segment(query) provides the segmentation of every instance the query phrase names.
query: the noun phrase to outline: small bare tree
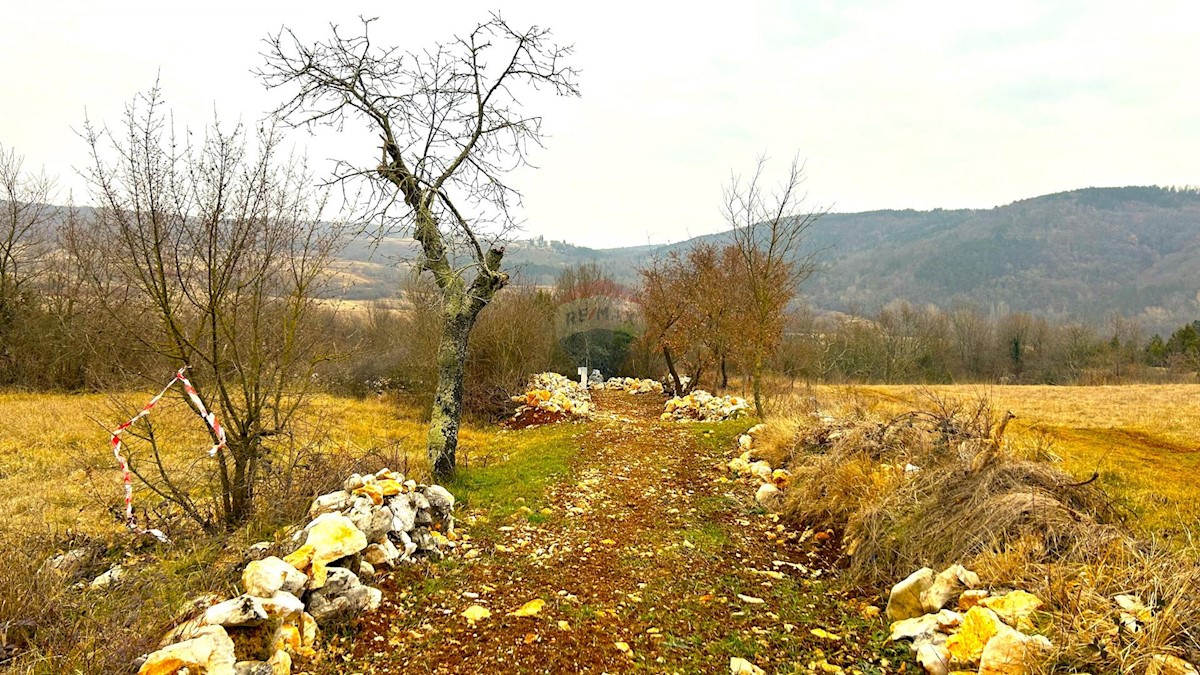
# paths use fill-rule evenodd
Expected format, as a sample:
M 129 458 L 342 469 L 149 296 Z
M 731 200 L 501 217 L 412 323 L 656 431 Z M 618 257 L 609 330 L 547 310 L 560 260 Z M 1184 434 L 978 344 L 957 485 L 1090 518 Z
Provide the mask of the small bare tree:
M 370 216 L 377 217 L 383 234 L 401 229 L 410 233 L 420 245 L 420 268 L 431 275 L 441 293 L 442 335 L 437 357 L 438 381 L 427 439 L 427 450 L 432 473 L 442 479 L 454 473 L 462 406 L 464 367 L 469 337 L 478 315 L 510 278 L 502 269 L 504 235 L 514 224 L 511 208 L 518 204 L 521 195 L 504 181 L 506 172 L 525 164 L 529 145 L 541 146 L 541 118 L 526 114 L 519 96 L 545 86 L 560 95 L 578 96 L 577 73 L 567 62 L 572 49 L 550 42 L 550 31 L 536 26 L 520 31 L 495 14 L 465 35 L 426 50 L 410 52 L 374 45 L 369 34 L 372 20 L 363 19 L 361 32 L 346 36 L 335 25 L 328 40 L 308 45 L 287 28 L 266 41 L 265 66 L 258 72 L 268 87 L 295 90 L 276 112 L 296 127 L 327 125 L 340 130 L 348 122 L 367 126 L 382 138 L 381 160 L 372 166 L 340 162 L 335 181 L 363 180 L 368 187 Z
M 802 163 L 794 157 L 786 178 L 772 191 L 764 179 L 766 160 L 760 158 L 753 176 L 747 182 L 734 176 L 724 193 L 724 210 L 740 264 L 738 279 L 743 286 L 745 300 L 741 312 L 744 318 L 736 328 L 751 372 L 753 396 L 757 415 L 763 416 L 763 374 L 767 358 L 780 344 L 788 306 L 798 293 L 800 285 L 817 270 L 818 251 L 805 251 L 803 247 L 808 231 L 827 210 L 804 208 L 805 197 L 800 188 L 804 179 Z
M 701 306 L 710 289 L 700 286 L 700 278 L 687 255 L 678 251 L 670 251 L 664 255 L 654 257 L 637 270 L 642 281 L 636 297 L 646 326 L 641 339 L 649 348 L 661 351 L 675 394 L 681 396 L 690 388 L 696 385 L 707 360 L 707 351 L 703 342 L 704 316 Z M 679 371 L 680 359 L 690 354 L 697 356 L 691 360 L 696 369 L 689 375 L 689 383 L 685 385 Z
M 48 251 L 48 243 L 52 238 L 48 230 L 56 209 L 50 205 L 54 192 L 54 181 L 44 174 L 31 174 L 24 170 L 24 158 L 12 150 L 0 145 L 0 368 L 9 365 L 13 355 L 9 352 L 10 334 L 22 311 L 29 309 L 33 302 L 32 286 L 39 274 Z
M 151 426 L 141 433 L 153 450 L 151 458 L 132 467 L 150 490 L 181 508 L 188 517 L 209 531 L 235 527 L 251 515 L 259 473 L 272 439 L 286 437 L 310 388 L 315 365 L 330 355 L 322 337 L 320 297 L 330 277 L 330 265 L 341 241 L 340 225 L 320 222 L 324 199 L 301 164 L 277 157 L 280 138 L 273 128 L 261 129 L 254 147 L 241 127 L 226 132 L 214 123 L 198 148 L 176 138 L 157 88 L 131 103 L 118 133 L 86 125 L 84 135 L 91 148 L 92 162 L 88 175 L 98 209 L 92 222 L 72 233 L 73 258 L 86 269 L 91 291 L 103 300 L 117 325 L 130 325 L 133 348 L 175 368 L 186 366 L 206 408 L 215 411 L 227 433 L 227 444 L 216 453 L 216 488 L 211 505 L 199 501 L 192 487 L 163 461 Z

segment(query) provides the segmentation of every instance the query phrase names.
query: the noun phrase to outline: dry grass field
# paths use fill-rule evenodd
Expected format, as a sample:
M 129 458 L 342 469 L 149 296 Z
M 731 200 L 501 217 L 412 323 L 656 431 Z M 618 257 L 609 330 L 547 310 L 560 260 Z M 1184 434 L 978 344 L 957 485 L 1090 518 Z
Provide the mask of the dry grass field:
M 1029 448 L 1039 447 L 1060 458 L 1065 469 L 1083 481 L 1096 472 L 1103 487 L 1133 513 L 1129 523 L 1145 535 L 1175 538 L 1200 535 L 1200 385 L 1046 386 L 872 386 L 828 388 L 839 393 L 865 397 L 886 408 L 906 410 L 931 396 L 970 399 L 986 396 L 996 411 L 1012 411 L 1016 417 L 1009 429 L 1018 445 Z
M 1061 459 L 1065 468 L 1083 481 L 1098 471 L 1101 483 L 1135 513 L 1134 524 L 1147 534 L 1200 533 L 1200 499 L 1196 499 L 1200 474 L 1200 385 L 1140 385 L 1091 387 L 1009 386 L 876 386 L 820 387 L 816 393 L 860 397 L 885 410 L 904 411 L 934 395 L 968 400 L 987 395 L 997 411 L 1010 410 L 1017 416 L 1009 430 L 1024 447 L 1040 446 Z M 110 512 L 120 501 L 120 485 L 108 442 L 108 431 L 146 399 L 144 391 L 113 398 L 97 395 L 0 394 L 0 497 L 9 524 L 98 534 L 120 528 Z M 324 396 L 315 398 L 305 414 L 306 427 L 327 429 L 308 440 L 324 451 L 345 451 L 356 456 L 375 454 L 401 469 L 420 472 L 423 426 L 413 414 L 399 415 L 394 403 L 381 400 L 356 400 Z M 203 427 L 177 402 L 165 402 L 153 415 L 166 434 L 169 459 L 179 463 L 203 461 L 207 445 Z M 484 461 L 495 448 L 495 430 L 468 427 L 462 436 L 466 461 Z M 146 450 L 135 441 L 131 445 L 135 459 Z M 139 504 L 148 496 L 138 493 Z
M 94 536 L 122 530 L 112 512 L 122 501 L 118 469 L 110 449 L 108 432 L 144 404 L 150 393 L 138 392 L 119 396 L 15 393 L 0 394 L 0 496 L 7 528 L 63 534 L 68 530 Z M 373 455 L 397 469 L 419 475 L 424 472 L 423 445 L 425 428 L 417 414 L 399 411 L 394 402 L 370 399 L 362 400 L 321 396 L 314 398 L 302 417 L 302 442 L 321 452 L 339 452 L 355 457 Z M 152 414 L 169 466 L 203 468 L 209 443 L 202 423 L 176 398 L 166 398 Z M 487 455 L 493 433 L 468 426 L 461 437 L 467 462 Z M 127 438 L 132 459 L 148 463 L 146 444 Z M 153 496 L 138 489 L 134 505 L 143 506 L 153 501 Z
M 163 528 L 173 541 L 161 547 L 149 537 L 131 536 L 119 519 L 123 501 L 120 478 L 109 442 L 109 432 L 142 407 L 153 392 L 139 391 L 118 396 L 0 393 L 0 642 L 0 673 L 126 673 L 136 655 L 152 651 L 164 628 L 190 599 L 209 592 L 228 595 L 236 587 L 246 545 L 280 536 L 280 527 L 296 522 L 314 495 L 334 488 L 348 473 L 390 467 L 422 481 L 428 479 L 423 447 L 425 426 L 419 413 L 390 400 L 314 397 L 301 413 L 293 442 L 274 441 L 257 495 L 255 513 L 247 525 L 228 535 L 206 536 L 135 480 L 134 504 L 142 525 Z M 544 462 L 552 456 L 562 466 L 561 438 L 548 429 L 526 434 L 523 448 L 515 448 L 510 433 L 498 427 L 466 424 L 460 435 L 459 463 L 475 481 L 502 480 L 504 490 L 539 490 L 542 483 L 528 478 L 528 463 L 506 461 L 520 449 Z M 212 467 L 205 428 L 173 392 L 151 413 L 165 464 L 196 497 L 206 492 L 204 478 Z M 128 577 L 118 592 L 81 593 L 71 587 L 73 578 L 39 572 L 43 563 L 53 555 L 74 548 L 87 551 L 83 568 L 76 575 L 87 581 L 119 562 Z M 146 442 L 128 437 L 129 457 L 145 469 L 152 459 Z M 491 475 L 510 466 L 519 475 L 501 479 Z

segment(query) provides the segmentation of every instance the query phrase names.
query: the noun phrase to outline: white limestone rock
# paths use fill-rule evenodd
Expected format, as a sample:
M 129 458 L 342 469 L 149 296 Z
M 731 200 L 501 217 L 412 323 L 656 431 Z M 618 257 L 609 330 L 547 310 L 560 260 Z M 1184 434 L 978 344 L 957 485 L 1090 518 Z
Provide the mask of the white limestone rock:
M 235 665 L 236 660 L 234 643 L 222 626 L 207 626 L 201 630 L 191 639 L 168 646 L 149 655 L 139 668 L 138 675 L 175 675 L 181 672 L 204 673 L 208 675 L 236 675 Z
M 340 512 L 350 507 L 353 497 L 349 491 L 341 490 L 319 496 L 315 499 L 310 507 L 309 514 L 309 518 L 313 519 L 323 514 Z
M 965 590 L 977 587 L 980 583 L 979 575 L 958 564 L 949 567 L 935 577 L 929 587 L 921 592 L 920 598 L 922 609 L 928 613 L 937 612 L 945 607 Z
M 783 505 L 783 494 L 775 484 L 768 482 L 762 484 L 756 492 L 755 499 L 758 504 L 769 511 L 778 511 Z
M 921 600 L 921 595 L 932 586 L 935 574 L 933 570 L 926 567 L 917 571 L 893 587 L 885 612 L 889 620 L 896 621 L 921 616 L 925 614 Z
M 214 605 L 206 610 L 203 616 L 204 622 L 209 625 L 217 625 L 225 627 L 237 627 L 258 625 L 266 621 L 269 617 L 261 599 L 247 594 Z
M 308 579 L 306 575 L 278 557 L 271 556 L 250 562 L 243 571 L 242 584 L 245 593 L 262 598 L 269 598 L 281 590 L 294 595 L 300 595 Z

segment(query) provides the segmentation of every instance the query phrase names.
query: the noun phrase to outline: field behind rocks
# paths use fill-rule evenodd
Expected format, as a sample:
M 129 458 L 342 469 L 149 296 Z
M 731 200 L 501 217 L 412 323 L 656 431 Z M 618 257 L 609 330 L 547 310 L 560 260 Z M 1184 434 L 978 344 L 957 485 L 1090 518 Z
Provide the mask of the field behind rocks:
M 972 400 L 985 395 L 996 411 L 1010 411 L 1016 415 L 1008 431 L 1024 443 L 1040 446 L 1048 458 L 1061 463 L 1062 468 L 1084 481 L 1098 472 L 1098 483 L 1130 512 L 1130 524 L 1147 537 L 1183 539 L 1200 535 L 1200 488 L 1200 385 L 1040 386 L 914 385 L 872 385 L 859 387 L 821 387 L 817 391 L 862 397 L 898 413 L 934 396 Z

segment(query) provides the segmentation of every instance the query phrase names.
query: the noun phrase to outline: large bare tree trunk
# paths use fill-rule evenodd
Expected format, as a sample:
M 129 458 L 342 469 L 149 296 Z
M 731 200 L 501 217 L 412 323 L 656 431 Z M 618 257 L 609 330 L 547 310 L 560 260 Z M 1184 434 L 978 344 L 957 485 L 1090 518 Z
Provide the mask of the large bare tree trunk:
M 470 330 L 475 317 L 452 311 L 446 314 L 437 357 L 438 379 L 427 437 L 427 455 L 431 471 L 440 481 L 452 477 L 456 467 L 456 454 L 462 411 L 464 384 L 464 371 Z

